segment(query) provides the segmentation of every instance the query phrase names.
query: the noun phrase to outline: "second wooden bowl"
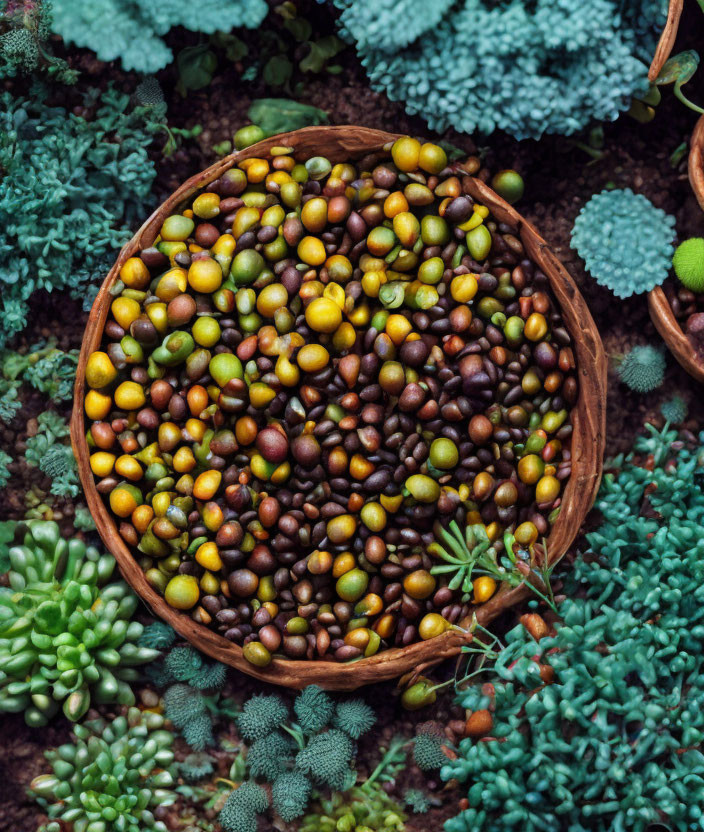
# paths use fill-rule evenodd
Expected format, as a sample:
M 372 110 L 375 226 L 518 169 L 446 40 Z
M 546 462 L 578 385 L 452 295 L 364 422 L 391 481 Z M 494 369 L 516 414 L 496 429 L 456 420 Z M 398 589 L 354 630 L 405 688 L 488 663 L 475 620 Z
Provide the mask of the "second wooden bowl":
M 379 152 L 398 136 L 375 130 L 351 126 L 307 128 L 271 138 L 225 158 L 183 184 L 152 215 L 124 248 L 107 276 L 91 310 L 81 350 L 77 374 L 71 434 L 85 496 L 104 544 L 113 553 L 126 580 L 157 616 L 164 620 L 195 646 L 212 657 L 260 679 L 295 689 L 314 683 L 330 690 L 350 690 L 366 684 L 394 678 L 411 671 L 416 671 L 459 653 L 468 636 L 452 630 L 434 639 L 384 651 L 351 663 L 274 659 L 267 668 L 258 668 L 245 661 L 240 647 L 171 606 L 150 586 L 133 554 L 118 533 L 115 520 L 97 490 L 90 467 L 84 415 L 85 367 L 89 355 L 99 347 L 112 298 L 110 291 L 125 260 L 153 244 L 164 219 L 196 193 L 243 159 L 264 155 L 275 145 L 291 146 L 298 161 L 321 154 L 335 163 Z M 566 551 L 575 538 L 595 496 L 601 478 L 605 428 L 606 360 L 599 335 L 586 305 L 573 280 L 535 228 L 482 182 L 465 175 L 462 182 L 466 193 L 489 208 L 498 221 L 508 224 L 522 242 L 528 255 L 548 277 L 566 326 L 573 339 L 579 380 L 579 398 L 572 412 L 573 436 L 571 444 L 572 471 L 563 494 L 562 508 L 547 540 L 548 557 L 552 563 Z M 506 608 L 529 596 L 531 591 L 523 585 L 510 591 L 505 587 L 476 611 L 479 623 L 486 624 Z

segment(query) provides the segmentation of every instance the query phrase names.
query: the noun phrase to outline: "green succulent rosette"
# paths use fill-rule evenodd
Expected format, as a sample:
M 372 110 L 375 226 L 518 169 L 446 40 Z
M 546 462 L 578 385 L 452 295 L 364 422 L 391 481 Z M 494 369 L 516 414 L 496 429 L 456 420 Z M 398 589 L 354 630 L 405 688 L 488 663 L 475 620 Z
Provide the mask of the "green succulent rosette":
M 139 601 L 124 581 L 109 582 L 115 567 L 115 559 L 78 539 L 64 539 L 57 524 L 50 521 L 28 521 L 17 530 L 23 535 L 22 544 L 9 547 L 9 587 L 0 587 L 0 712 L 24 712 L 27 724 L 34 726 L 44 725 L 62 706 L 66 718 L 76 721 L 84 715 L 92 702 L 134 705 L 135 699 L 129 683 L 138 679 L 137 667 L 158 657 L 159 651 L 136 645 L 144 626 L 131 619 Z
M 52 773 L 38 776 L 31 783 L 31 793 L 48 814 L 50 821 L 37 832 L 60 832 L 68 824 L 74 832 L 168 832 L 165 824 L 154 817 L 153 809 L 158 806 L 169 806 L 178 797 L 171 788 L 175 777 L 174 755 L 171 747 L 175 735 L 164 728 L 164 717 L 154 712 L 142 712 L 137 708 L 130 708 L 126 716 L 119 716 L 110 722 L 100 719 L 73 726 L 76 742 L 63 745 L 45 755 L 52 765 Z

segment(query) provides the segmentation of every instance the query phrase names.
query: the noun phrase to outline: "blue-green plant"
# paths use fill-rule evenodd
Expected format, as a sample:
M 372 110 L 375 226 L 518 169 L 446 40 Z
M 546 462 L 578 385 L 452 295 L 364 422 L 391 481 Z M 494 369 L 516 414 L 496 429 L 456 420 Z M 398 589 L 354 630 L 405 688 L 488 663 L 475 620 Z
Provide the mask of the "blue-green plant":
M 204 752 L 194 752 L 187 755 L 178 765 L 179 772 L 185 780 L 192 783 L 205 778 L 212 774 L 214 770 L 214 758 L 210 755 Z
M 39 828 L 38 832 L 58 832 L 69 827 L 76 832 L 167 832 L 167 825 L 155 818 L 154 809 L 171 805 L 178 798 L 172 787 L 175 775 L 174 755 L 171 749 L 174 737 L 166 728 L 163 716 L 153 712 L 143 712 L 133 707 L 111 721 L 96 719 L 72 726 L 75 740 L 45 754 L 53 769 L 52 773 L 38 776 L 31 782 L 31 792 L 48 814 L 50 821 Z
M 623 383 L 636 392 L 642 393 L 649 392 L 661 386 L 664 380 L 666 361 L 663 350 L 648 344 L 635 346 L 623 357 L 618 366 L 618 373 Z
M 37 418 L 38 428 L 35 434 L 27 438 L 26 443 L 25 459 L 30 466 L 36 466 L 52 480 L 51 493 L 57 496 L 76 497 L 79 491 L 79 484 L 77 466 L 69 440 L 70 431 L 66 422 L 55 411 L 47 410 L 39 414 Z
M 219 820 L 222 827 L 229 832 L 257 832 L 257 817 L 269 808 L 269 799 L 265 789 L 251 781 L 246 781 L 230 793 L 219 815 Z
M 439 770 L 449 759 L 442 749 L 447 743 L 442 732 L 430 727 L 420 727 L 413 741 L 413 755 L 414 761 L 419 768 L 424 771 Z
M 124 69 L 147 73 L 155 72 L 173 62 L 173 53 L 161 37 L 174 27 L 181 26 L 194 32 L 211 33 L 218 31 L 228 32 L 237 27 L 257 28 L 269 10 L 264 0 L 202 0 L 196 5 L 186 0 L 170 0 L 166 3 L 156 4 L 149 0 L 95 0 L 88 4 L 67 0 L 53 0 L 53 29 L 68 43 L 92 49 L 102 61 L 121 60 Z
M 282 699 L 275 695 L 256 695 L 246 702 L 236 720 L 239 733 L 250 745 L 246 760 L 249 778 L 244 785 L 258 779 L 271 783 L 273 808 L 284 821 L 290 822 L 303 815 L 314 792 L 324 788 L 340 792 L 351 788 L 356 780 L 356 773 L 351 765 L 356 749 L 356 740 L 374 725 L 375 717 L 373 711 L 359 699 L 335 703 L 330 696 L 317 686 L 308 686 L 296 698 L 293 709 L 296 719 L 292 719 L 288 708 Z M 248 827 L 240 825 L 252 822 L 249 815 L 238 808 L 238 826 L 234 821 L 233 809 L 221 815 L 220 821 L 226 832 L 245 832 Z M 238 798 L 236 807 L 243 806 Z
M 624 298 L 649 291 L 664 282 L 668 275 L 674 250 L 675 218 L 658 209 L 643 195 L 627 189 L 605 190 L 591 197 L 578 214 L 572 231 L 571 244 L 585 262 L 586 269 L 599 284 L 611 290 L 617 297 Z
M 677 394 L 670 399 L 662 403 L 660 407 L 660 412 L 665 420 L 673 425 L 678 425 L 686 420 L 688 413 L 688 407 L 687 403 L 682 396 Z
M 228 710 L 229 706 L 220 700 L 220 692 L 226 681 L 227 668 L 219 662 L 206 662 L 200 652 L 188 645 L 174 647 L 159 661 L 148 668 L 147 674 L 158 687 L 165 688 L 164 699 L 165 714 L 181 732 L 187 744 L 196 751 L 202 751 L 214 743 L 213 720 L 224 707 Z M 157 622 L 159 629 L 144 633 L 143 640 L 154 645 L 158 643 L 165 645 L 155 649 L 167 649 L 173 642 L 171 635 L 163 630 L 165 626 Z
M 701 827 L 701 807 L 704 802 L 704 547 L 704 432 L 695 443 L 668 427 L 659 431 L 647 424 L 647 433 L 636 440 L 633 453 L 610 461 L 596 503 L 603 524 L 587 535 L 590 556 L 577 561 L 566 576 L 555 634 L 536 641 L 521 625 L 509 632 L 494 669 L 491 688 L 474 685 L 458 693 L 457 704 L 472 711 L 489 707 L 493 709 L 492 741 L 461 740 L 458 759 L 445 763 L 440 776 L 468 784 L 469 807 L 445 824 L 446 832 L 556 832 L 563 829 L 642 832 L 658 826 L 683 831 Z M 539 663 L 551 664 L 555 681 L 544 685 Z
M 63 351 L 57 348 L 53 341 L 35 344 L 25 352 L 13 352 L 8 350 L 0 352 L 0 421 L 10 422 L 22 404 L 17 394 L 21 386 L 25 382 L 55 402 L 68 401 L 72 396 L 78 358 L 78 350 Z
M 629 108 L 632 96 L 648 91 L 647 70 L 668 9 L 665 0 L 563 0 L 557 5 L 551 0 L 430 0 L 332 0 L 340 12 L 341 35 L 354 43 L 374 89 L 384 92 L 391 100 L 403 102 L 408 113 L 426 118 L 431 128 L 441 133 L 450 127 L 469 133 L 505 130 L 517 138 L 538 138 L 544 133 L 572 134 L 583 129 L 593 120 L 612 120 Z
M 423 814 L 427 813 L 431 805 L 430 799 L 428 797 L 421 789 L 409 789 L 404 792 L 403 798 L 405 805 L 415 814 Z
M 695 293 L 704 292 L 704 238 L 698 237 L 688 239 L 679 244 L 673 256 L 672 264 L 677 277 L 684 287 Z
M 74 83 L 78 75 L 77 71 L 70 69 L 66 61 L 51 54 L 46 43 L 50 35 L 51 23 L 51 5 L 48 1 L 36 0 L 0 0 L 0 79 L 32 74 L 40 70 L 45 72 L 51 77 L 61 82 L 70 84 Z
M 176 634 L 172 627 L 164 622 L 160 621 L 155 621 L 145 627 L 138 641 L 139 645 L 158 650 L 165 650 L 173 646 L 176 639 Z
M 8 483 L 10 476 L 10 472 L 8 467 L 12 461 L 12 457 L 4 451 L 0 449 L 0 487 L 4 487 Z
M 142 625 L 131 619 L 139 602 L 125 582 L 110 580 L 115 567 L 115 559 L 78 539 L 65 540 L 56 522 L 29 521 L 18 526 L 21 542 L 9 548 L 9 586 L 0 587 L 0 712 L 24 712 L 26 722 L 31 726 L 43 725 L 63 706 L 64 716 L 73 721 L 80 720 L 92 702 L 132 705 L 136 700 L 130 684 L 138 679 L 138 666 L 153 660 L 158 652 L 136 644 L 143 631 Z
M 130 236 L 129 226 L 144 217 L 156 171 L 146 152 L 154 133 L 145 107 L 131 107 L 129 96 L 110 88 L 99 97 L 93 90 L 85 100 L 95 114 L 90 120 L 46 103 L 47 90 L 35 85 L 29 98 L 16 98 L 9 92 L 0 94 L 0 218 L 0 278 L 2 327 L 0 331 L 0 349 L 25 325 L 28 299 L 35 290 L 69 289 L 82 295 L 89 283 L 99 283 L 114 253 Z M 86 4 L 70 4 L 87 10 Z

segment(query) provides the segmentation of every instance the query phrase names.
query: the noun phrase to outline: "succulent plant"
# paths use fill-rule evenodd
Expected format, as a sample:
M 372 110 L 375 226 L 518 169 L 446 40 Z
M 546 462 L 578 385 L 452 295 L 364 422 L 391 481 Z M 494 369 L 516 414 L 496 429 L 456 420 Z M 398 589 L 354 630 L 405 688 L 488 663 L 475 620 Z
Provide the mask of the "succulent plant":
M 289 822 L 303 815 L 308 805 L 314 787 L 343 792 L 354 785 L 357 775 L 351 765 L 356 746 L 355 741 L 375 723 L 374 711 L 360 699 L 336 702 L 318 686 L 312 685 L 305 688 L 295 700 L 293 710 L 298 721 L 293 721 L 284 700 L 275 695 L 256 695 L 246 702 L 236 721 L 239 732 L 250 744 L 246 759 L 249 779 L 243 784 L 258 788 L 253 778 L 259 778 L 271 784 L 272 806 L 282 819 Z M 228 798 L 228 811 L 221 814 L 220 822 L 227 832 L 248 832 L 257 828 L 250 804 L 245 798 L 254 791 L 241 794 L 241 786 Z
M 62 703 L 65 716 L 72 721 L 80 720 L 92 702 L 132 705 L 135 699 L 129 683 L 138 679 L 137 667 L 158 657 L 157 651 L 136 644 L 143 631 L 142 624 L 130 620 L 137 606 L 137 598 L 123 581 L 108 583 L 115 566 L 115 559 L 78 539 L 64 540 L 57 524 L 49 521 L 29 521 L 17 527 L 23 542 L 9 548 L 9 586 L 0 589 L 0 712 L 24 712 L 27 723 L 34 726 L 45 724 L 58 710 Z
M 158 806 L 168 806 L 178 798 L 172 789 L 175 774 L 174 757 L 171 747 L 174 737 L 164 726 L 164 718 L 155 712 L 142 712 L 133 707 L 110 722 L 100 719 L 73 726 L 75 742 L 66 744 L 44 754 L 52 765 L 53 773 L 37 776 L 31 783 L 31 793 L 45 809 L 51 821 L 41 827 L 39 832 L 58 832 L 69 827 L 75 832 L 168 832 L 165 824 L 154 817 L 153 809 Z
M 343 794 L 335 794 L 328 800 L 321 800 L 313 806 L 314 811 L 308 814 L 303 818 L 299 827 L 299 832 L 338 832 L 344 830 L 370 832 L 402 832 L 406 817 L 401 807 L 376 783 L 369 788 L 355 787 Z
M 609 289 L 618 297 L 623 298 L 649 291 L 664 282 L 668 275 L 674 248 L 675 218 L 658 209 L 643 194 L 637 194 L 628 189 L 605 190 L 595 195 L 584 205 L 575 221 L 570 244 L 585 262 L 586 269 L 599 284 Z
M 649 392 L 662 386 L 666 364 L 666 360 L 662 350 L 650 345 L 639 345 L 632 348 L 624 357 L 618 368 L 618 373 L 623 383 L 636 392 L 642 393 Z
M 699 237 L 688 239 L 679 244 L 673 257 L 673 267 L 677 277 L 686 288 L 693 292 L 699 293 L 704 291 L 704 238 Z

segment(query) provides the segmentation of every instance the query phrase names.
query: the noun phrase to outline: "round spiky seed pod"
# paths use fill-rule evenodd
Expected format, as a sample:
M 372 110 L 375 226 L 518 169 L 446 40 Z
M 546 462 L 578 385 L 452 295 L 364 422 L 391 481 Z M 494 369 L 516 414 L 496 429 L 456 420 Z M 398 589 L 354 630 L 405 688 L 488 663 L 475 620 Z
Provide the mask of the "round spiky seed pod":
M 697 293 L 704 292 L 704 238 L 692 238 L 682 242 L 676 249 L 673 259 L 673 267 L 677 277 L 684 286 L 691 291 Z
M 662 351 L 650 345 L 643 345 L 635 347 L 625 356 L 618 369 L 619 376 L 626 385 L 633 390 L 640 393 L 649 392 L 661 386 L 663 382 L 666 363 L 665 357 Z

